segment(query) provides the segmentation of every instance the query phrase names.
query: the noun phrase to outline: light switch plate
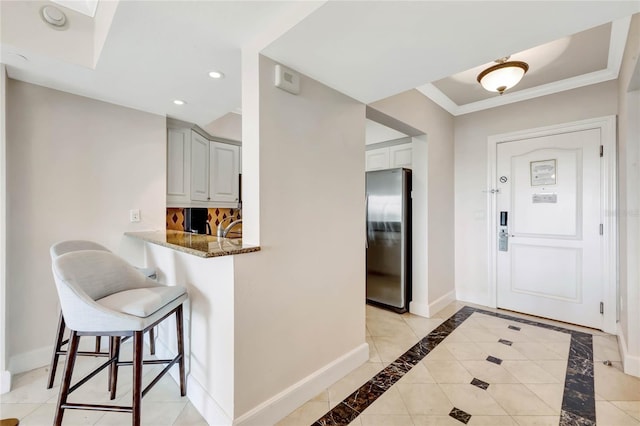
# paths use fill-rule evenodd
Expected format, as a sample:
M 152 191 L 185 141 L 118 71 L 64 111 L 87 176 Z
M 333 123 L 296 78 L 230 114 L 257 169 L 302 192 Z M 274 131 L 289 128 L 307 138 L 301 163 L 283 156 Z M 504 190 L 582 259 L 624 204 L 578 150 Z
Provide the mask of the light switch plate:
M 133 209 L 129 211 L 130 215 L 130 222 L 140 222 L 140 210 L 138 209 Z

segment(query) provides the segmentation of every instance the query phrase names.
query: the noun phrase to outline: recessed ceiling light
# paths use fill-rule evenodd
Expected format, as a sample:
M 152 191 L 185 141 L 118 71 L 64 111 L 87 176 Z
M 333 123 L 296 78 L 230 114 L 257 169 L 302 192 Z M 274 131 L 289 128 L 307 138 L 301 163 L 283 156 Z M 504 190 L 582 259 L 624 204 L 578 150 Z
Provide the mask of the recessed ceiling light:
M 186 102 L 182 100 L 177 99 L 173 101 L 174 104 L 179 105 L 184 105 Z
M 41 16 L 43 20 L 53 28 L 58 30 L 62 30 L 66 29 L 67 19 L 65 14 L 58 8 L 54 6 L 48 5 L 43 7 L 40 11 Z
M 224 78 L 224 74 L 222 72 L 216 71 L 212 71 L 208 73 L 211 78 L 218 79 Z

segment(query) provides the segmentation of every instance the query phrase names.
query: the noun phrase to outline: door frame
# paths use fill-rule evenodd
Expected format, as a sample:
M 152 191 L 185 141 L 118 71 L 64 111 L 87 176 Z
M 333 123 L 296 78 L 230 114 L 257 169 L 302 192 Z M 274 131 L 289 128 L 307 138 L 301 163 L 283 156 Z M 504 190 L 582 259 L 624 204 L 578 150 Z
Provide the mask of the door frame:
M 618 293 L 617 224 L 617 161 L 616 138 L 616 115 L 607 116 L 494 135 L 488 136 L 487 211 L 488 269 L 489 296 L 488 301 L 493 308 L 497 308 L 497 237 L 498 229 L 496 191 L 497 174 L 496 172 L 498 143 L 512 142 L 518 140 L 599 128 L 604 155 L 601 159 L 601 182 L 600 218 L 603 226 L 602 249 L 602 278 L 604 282 L 602 289 L 602 300 L 604 304 L 604 310 L 602 326 L 605 332 L 613 334 L 617 332 L 618 309 L 617 302 Z

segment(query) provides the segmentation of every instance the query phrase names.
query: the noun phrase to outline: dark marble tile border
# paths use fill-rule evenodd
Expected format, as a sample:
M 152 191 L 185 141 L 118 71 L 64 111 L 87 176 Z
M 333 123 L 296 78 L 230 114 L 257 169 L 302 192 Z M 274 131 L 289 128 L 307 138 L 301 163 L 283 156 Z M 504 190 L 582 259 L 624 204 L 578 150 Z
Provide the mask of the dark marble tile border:
M 490 385 L 490 384 L 479 379 L 475 378 L 473 378 L 473 380 L 469 383 L 481 389 L 486 390 Z
M 503 361 L 502 359 L 490 355 L 485 359 L 489 362 L 499 365 L 501 365 Z
M 327 426 L 348 425 L 378 398 L 432 351 L 439 344 L 474 313 L 478 313 L 532 326 L 538 327 L 571 335 L 570 349 L 565 379 L 565 385 L 559 426 L 580 425 L 596 425 L 592 335 L 552 325 L 472 307 L 464 306 L 403 354 L 355 391 L 344 400 L 315 422 L 311 426 Z M 520 327 L 509 325 L 508 329 L 520 331 Z M 489 357 L 500 361 L 497 357 Z
M 471 418 L 473 416 L 464 411 L 455 407 L 454 407 L 449 414 L 449 416 L 465 424 L 467 424 Z

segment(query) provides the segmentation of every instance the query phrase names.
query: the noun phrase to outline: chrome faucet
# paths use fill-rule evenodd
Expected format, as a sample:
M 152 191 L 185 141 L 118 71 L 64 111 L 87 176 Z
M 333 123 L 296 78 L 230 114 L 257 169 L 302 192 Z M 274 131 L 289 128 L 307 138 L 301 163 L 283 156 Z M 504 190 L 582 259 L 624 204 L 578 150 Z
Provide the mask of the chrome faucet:
M 231 222 L 227 227 L 223 227 L 224 222 L 228 219 L 232 219 L 234 218 L 230 216 L 222 220 L 218 225 L 216 234 L 218 238 L 219 237 L 226 238 L 226 237 L 233 227 L 235 227 L 237 224 L 242 223 L 242 219 L 239 219 Z

